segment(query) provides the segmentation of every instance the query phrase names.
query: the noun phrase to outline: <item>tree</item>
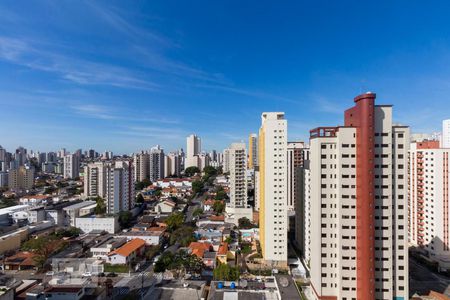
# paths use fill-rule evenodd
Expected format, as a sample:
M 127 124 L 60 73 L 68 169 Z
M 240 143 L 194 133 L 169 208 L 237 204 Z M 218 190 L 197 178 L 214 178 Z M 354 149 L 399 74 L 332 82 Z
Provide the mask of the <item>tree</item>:
M 199 193 L 203 190 L 204 186 L 204 183 L 201 181 L 197 181 L 199 180 L 192 182 L 192 189 L 194 193 Z
M 44 194 L 51 194 L 57 190 L 55 187 L 51 186 L 47 187 L 46 187 L 44 191 Z
M 173 213 L 167 218 L 165 223 L 167 224 L 169 231 L 173 231 L 178 228 L 183 224 L 184 218 L 183 214 L 181 213 Z
M 250 229 L 255 227 L 248 218 L 244 217 L 238 220 L 238 224 L 240 229 Z
M 140 204 L 144 203 L 144 198 L 142 194 L 140 193 L 139 193 L 136 198 L 136 201 L 134 201 L 138 204 Z
M 158 245 L 151 245 L 153 246 L 149 246 L 146 251 L 145 254 L 146 259 L 151 259 L 157 254 L 160 249 L 160 246 Z
M 200 173 L 200 169 L 199 168 L 195 166 L 191 166 L 191 167 L 186 168 L 184 172 L 185 175 L 189 177 L 190 177 L 198 173 Z
M 168 251 L 163 253 L 155 264 L 154 271 L 156 273 L 164 272 L 172 263 L 174 259 L 174 255 L 170 252 Z
M 145 178 L 142 181 L 138 182 L 135 183 L 135 189 L 137 190 L 141 190 L 151 185 L 152 185 L 152 183 L 149 179 Z
M 74 227 L 70 227 L 67 229 L 61 229 L 55 232 L 55 236 L 58 238 L 70 238 L 79 236 L 81 234 L 81 230 L 78 228 Z
M 239 279 L 239 271 L 238 267 L 232 267 L 227 264 L 220 264 L 214 269 L 213 273 L 214 277 L 215 280 L 230 281 L 234 281 Z
M 221 190 L 217 192 L 215 198 L 215 200 L 223 200 L 227 198 L 228 197 L 227 193 L 223 190 Z
M 203 260 L 195 255 L 191 255 L 186 251 L 182 250 L 175 254 L 175 255 L 171 265 L 168 267 L 171 269 L 183 269 L 185 274 L 186 273 L 201 273 L 202 270 L 204 266 L 203 261 Z
M 105 214 L 106 212 L 106 205 L 104 200 L 100 197 L 96 197 L 94 200 L 96 201 L 96 207 L 94 208 L 94 212 L 96 215 Z
M 126 228 L 130 226 L 131 224 L 132 217 L 132 213 L 129 211 L 121 211 L 119 214 L 119 223 L 122 228 Z
M 34 252 L 35 256 L 33 259 L 39 268 L 43 268 L 46 262 L 51 255 L 55 253 L 60 251 L 66 244 L 66 242 L 60 239 L 55 235 L 51 235 L 47 236 L 43 236 L 32 239 L 29 240 L 22 245 L 22 250 Z
M 179 242 L 182 247 L 184 247 L 188 246 L 191 242 L 196 241 L 196 238 L 194 236 L 194 230 L 192 227 L 188 226 L 182 226 L 174 231 L 170 236 L 170 244 L 172 245 L 176 243 L 177 242 Z
M 223 201 L 215 201 L 213 205 L 213 210 L 215 211 L 216 215 L 222 214 L 221 213 L 224 211 L 225 207 L 225 203 L 224 205 Z
M 195 217 L 200 216 L 203 212 L 204 211 L 200 208 L 196 208 L 193 213 L 192 215 Z
M 211 166 L 207 166 L 205 167 L 204 167 L 203 171 L 208 177 L 217 175 L 217 169 Z

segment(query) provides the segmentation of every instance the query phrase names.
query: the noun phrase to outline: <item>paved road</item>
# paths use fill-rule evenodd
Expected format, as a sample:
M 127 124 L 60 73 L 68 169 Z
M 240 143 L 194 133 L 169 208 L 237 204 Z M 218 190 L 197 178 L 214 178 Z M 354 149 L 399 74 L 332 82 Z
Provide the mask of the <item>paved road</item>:
M 420 295 L 424 295 L 428 294 L 430 290 L 433 290 L 442 293 L 450 286 L 450 278 L 434 272 L 430 270 L 426 267 L 418 263 L 415 259 L 410 257 L 409 260 L 409 272 L 410 280 L 409 284 L 410 288 L 410 296 L 415 293 L 417 293 Z
M 204 194 L 200 196 L 197 194 L 193 200 L 191 201 L 192 203 L 193 204 L 189 206 L 187 211 L 186 214 L 185 223 L 189 223 L 193 221 L 193 215 L 194 211 L 198 208 L 200 208 L 201 203 L 206 197 L 206 195 Z

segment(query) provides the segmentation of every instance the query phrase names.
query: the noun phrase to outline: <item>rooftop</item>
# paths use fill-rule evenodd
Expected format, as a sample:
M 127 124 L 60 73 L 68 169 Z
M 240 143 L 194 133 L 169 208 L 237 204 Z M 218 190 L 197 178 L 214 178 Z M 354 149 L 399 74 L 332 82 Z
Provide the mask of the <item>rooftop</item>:
M 136 238 L 127 243 L 121 247 L 113 251 L 109 254 L 108 255 L 118 254 L 123 256 L 127 257 L 135 251 L 144 246 L 145 246 L 145 241 L 141 239 L 137 238 Z
M 96 203 L 95 201 L 88 200 L 86 201 L 85 201 L 68 206 L 63 208 L 65 210 L 79 209 L 85 207 L 85 206 L 89 206 Z

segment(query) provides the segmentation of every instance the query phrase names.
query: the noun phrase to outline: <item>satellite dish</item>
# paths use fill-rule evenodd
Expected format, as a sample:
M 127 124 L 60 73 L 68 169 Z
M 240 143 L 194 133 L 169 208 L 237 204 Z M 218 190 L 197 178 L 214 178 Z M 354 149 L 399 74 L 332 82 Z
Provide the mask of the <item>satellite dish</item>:
M 280 284 L 282 287 L 286 287 L 289 286 L 289 280 L 285 277 L 281 277 L 279 280 Z

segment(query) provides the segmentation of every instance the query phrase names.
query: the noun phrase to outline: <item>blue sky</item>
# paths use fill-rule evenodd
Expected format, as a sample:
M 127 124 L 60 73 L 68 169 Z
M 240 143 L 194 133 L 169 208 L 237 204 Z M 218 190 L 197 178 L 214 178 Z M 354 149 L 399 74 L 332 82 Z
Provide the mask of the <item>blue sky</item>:
M 394 117 L 398 122 L 412 126 L 412 132 L 430 132 L 440 130 L 441 119 L 450 118 L 450 22 L 447 13 L 450 9 L 449 1 L 435 1 L 427 7 L 422 1 L 299 1 L 239 1 L 6 1 L 0 1 L 0 145 L 12 150 L 19 145 L 38 150 L 89 148 L 127 153 L 161 144 L 167 151 L 185 146 L 185 137 L 192 132 L 201 135 L 205 149 L 222 149 L 232 142 L 247 139 L 248 133 L 257 131 L 262 111 L 284 111 L 288 120 L 290 140 L 307 139 L 308 130 L 317 126 L 343 124 L 343 109 L 352 106 L 353 97 L 364 91 L 376 91 L 379 104 L 394 104 Z

